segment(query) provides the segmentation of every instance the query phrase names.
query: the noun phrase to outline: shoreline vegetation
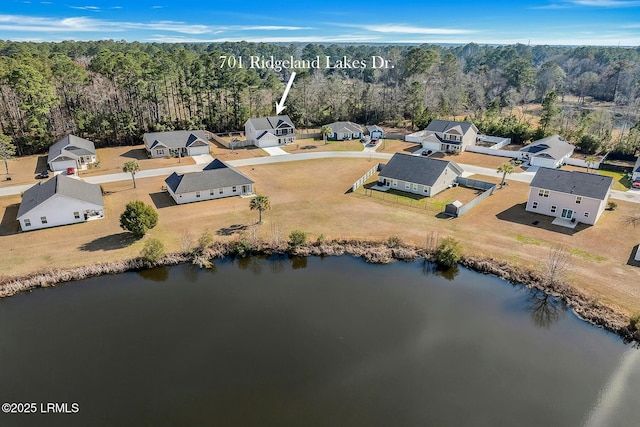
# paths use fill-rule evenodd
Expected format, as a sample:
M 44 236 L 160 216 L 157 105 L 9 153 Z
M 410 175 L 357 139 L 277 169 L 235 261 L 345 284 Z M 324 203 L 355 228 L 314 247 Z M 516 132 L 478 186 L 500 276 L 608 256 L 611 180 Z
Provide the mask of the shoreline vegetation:
M 192 263 L 207 269 L 216 258 L 282 254 L 293 256 L 334 256 L 349 255 L 360 258 L 370 263 L 383 264 L 395 261 L 412 261 L 423 259 L 432 263 L 436 262 L 434 246 L 427 244 L 425 248 L 404 244 L 397 239 L 391 238 L 385 242 L 360 240 L 324 240 L 292 246 L 284 242 L 249 242 L 245 240 L 208 242 L 188 251 L 166 254 L 154 261 L 146 260 L 141 257 L 66 269 L 51 269 L 17 277 L 0 277 L 0 298 L 10 297 L 19 293 L 98 276 L 135 271 L 161 266 L 169 266 L 185 263 Z M 633 327 L 628 317 L 593 299 L 559 279 L 546 277 L 541 273 L 525 268 L 514 266 L 506 262 L 492 258 L 484 258 L 466 254 L 461 257 L 457 264 L 483 274 L 490 274 L 507 281 L 514 285 L 520 285 L 539 290 L 563 302 L 582 320 L 619 335 L 625 342 L 640 346 L 640 331 Z

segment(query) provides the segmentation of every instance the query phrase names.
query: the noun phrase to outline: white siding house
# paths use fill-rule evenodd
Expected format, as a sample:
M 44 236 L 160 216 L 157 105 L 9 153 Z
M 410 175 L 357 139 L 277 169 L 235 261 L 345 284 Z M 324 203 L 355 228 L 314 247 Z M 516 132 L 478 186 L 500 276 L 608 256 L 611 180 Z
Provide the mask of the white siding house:
M 383 166 L 378 178 L 378 187 L 382 187 L 385 191 L 391 189 L 431 197 L 452 186 L 463 172 L 459 165 L 455 162 L 397 153 L 393 155 L 387 164 Z
M 152 158 L 172 156 L 182 156 L 180 157 L 201 155 L 210 153 L 209 133 L 201 130 L 182 130 L 176 131 L 146 133 L 142 136 L 147 151 Z
M 573 155 L 575 147 L 564 139 L 558 135 L 553 135 L 548 137 L 535 141 L 520 150 L 522 160 L 527 161 L 528 159 L 530 165 L 549 168 L 556 168 L 561 166 L 565 160 Z
M 295 128 L 288 115 L 282 115 L 280 116 L 272 116 L 261 118 L 250 118 L 245 124 L 245 135 L 248 142 L 260 148 L 289 144 L 294 142 L 295 138 Z
M 640 158 L 639 156 L 634 166 L 632 173 L 632 181 L 640 181 Z
M 182 174 L 174 173 L 167 177 L 165 181 L 168 192 L 177 204 L 181 204 L 222 198 L 236 196 L 248 196 L 254 194 L 253 186 L 254 182 L 236 169 L 222 161 L 215 159 L 200 172 L 194 172 Z
M 478 130 L 473 123 L 460 121 L 432 120 L 429 124 L 426 129 L 406 136 L 405 140 L 409 142 L 417 142 L 422 144 L 424 150 L 429 150 L 435 152 L 464 152 L 467 146 L 476 144 Z
M 363 131 L 361 126 L 355 123 L 347 121 L 348 122 L 335 122 L 328 125 L 332 132 L 332 134 L 326 139 L 340 141 L 344 140 L 359 139 L 363 137 Z
M 567 171 L 542 167 L 537 172 L 530 185 L 530 191 L 526 207 L 527 211 L 565 219 L 591 225 L 595 224 L 605 209 L 613 181 L 611 177 L 576 171 Z
M 17 218 L 23 231 L 33 230 L 57 226 L 83 222 L 104 217 L 104 207 L 101 188 L 96 184 L 90 184 L 80 180 L 63 175 L 57 175 L 50 180 L 36 184 L 24 192 L 18 213 Z
M 70 168 L 81 170 L 87 169 L 89 164 L 95 164 L 97 160 L 95 145 L 92 141 L 72 135 L 68 135 L 54 144 L 49 149 L 47 162 L 48 166 L 51 171 L 65 171 Z

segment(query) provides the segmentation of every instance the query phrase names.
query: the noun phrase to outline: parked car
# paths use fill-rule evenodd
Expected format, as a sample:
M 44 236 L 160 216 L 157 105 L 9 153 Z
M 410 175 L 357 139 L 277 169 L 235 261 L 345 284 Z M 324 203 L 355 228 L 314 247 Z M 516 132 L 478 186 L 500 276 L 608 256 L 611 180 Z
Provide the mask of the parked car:
M 632 182 L 632 187 L 635 188 L 640 189 L 640 180 L 639 180 Z
M 49 171 L 45 169 L 46 170 L 41 171 L 36 177 L 38 179 L 45 179 L 49 177 Z
M 75 168 L 71 167 L 68 167 L 66 171 L 66 174 L 69 175 L 75 175 L 76 171 L 75 173 Z

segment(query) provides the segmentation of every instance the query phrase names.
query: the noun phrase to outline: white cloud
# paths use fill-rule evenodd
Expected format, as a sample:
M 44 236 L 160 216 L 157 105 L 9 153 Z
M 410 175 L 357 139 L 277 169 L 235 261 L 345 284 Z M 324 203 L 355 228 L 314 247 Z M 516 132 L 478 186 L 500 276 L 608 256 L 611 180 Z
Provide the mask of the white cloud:
M 247 41 L 245 42 L 282 43 L 293 43 L 297 42 L 308 43 L 355 43 L 382 42 L 376 37 L 357 35 L 328 35 L 306 36 L 259 36 L 243 37 L 209 38 L 199 38 L 177 37 L 160 35 L 145 39 L 150 42 L 181 43 L 211 43 L 234 42 Z
M 613 8 L 622 7 L 629 7 L 640 6 L 640 1 L 634 0 L 571 0 L 570 3 L 581 6 L 604 7 L 615 7 Z
M 355 28 L 361 29 L 373 32 L 384 33 L 407 34 L 417 34 L 440 35 L 468 34 L 476 32 L 476 31 L 465 29 L 437 28 L 419 27 L 402 24 L 384 24 L 362 25 L 340 24 L 336 24 L 337 26 Z
M 72 9 L 82 10 L 86 10 L 96 12 L 100 12 L 101 10 L 101 8 L 97 6 L 66 6 Z

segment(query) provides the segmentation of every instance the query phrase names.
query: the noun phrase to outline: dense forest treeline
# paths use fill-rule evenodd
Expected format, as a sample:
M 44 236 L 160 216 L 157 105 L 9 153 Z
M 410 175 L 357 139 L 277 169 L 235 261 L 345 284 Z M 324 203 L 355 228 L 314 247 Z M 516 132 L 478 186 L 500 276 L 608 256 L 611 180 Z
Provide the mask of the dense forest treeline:
M 221 67 L 220 55 L 307 59 L 325 56 L 364 60 L 376 55 L 388 59 L 394 68 L 299 69 L 284 110 L 299 127 L 315 127 L 338 119 L 363 123 L 399 124 L 408 121 L 416 128 L 422 128 L 434 117 L 468 118 L 476 123 L 482 132 L 511 137 L 518 142 L 557 132 L 578 144 L 585 153 L 612 151 L 634 155 L 640 148 L 640 48 L 532 46 L 521 45 L 487 46 L 470 43 L 464 46 L 346 45 L 238 43 L 200 44 L 164 44 L 110 41 L 42 43 L 0 41 L 0 131 L 11 139 L 18 155 L 40 152 L 68 132 L 94 140 L 100 146 L 140 143 L 142 132 L 203 127 L 214 132 L 240 130 L 247 118 L 272 114 L 291 69 L 280 70 Z M 517 113 L 519 107 L 534 102 L 542 104 L 539 123 L 533 124 Z M 577 100 L 570 109 L 563 100 L 568 97 Z M 607 108 L 591 108 L 596 103 L 607 103 Z

